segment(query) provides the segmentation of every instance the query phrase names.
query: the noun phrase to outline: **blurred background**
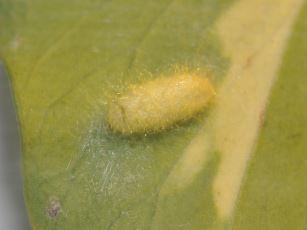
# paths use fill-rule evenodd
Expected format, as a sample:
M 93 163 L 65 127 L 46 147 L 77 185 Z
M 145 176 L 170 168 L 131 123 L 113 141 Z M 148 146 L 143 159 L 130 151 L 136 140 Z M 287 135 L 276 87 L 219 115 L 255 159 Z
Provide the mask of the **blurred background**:
M 2 64 L 0 62 L 0 230 L 30 230 L 31 228 L 28 222 L 23 196 L 23 190 L 21 171 L 21 155 L 20 140 L 16 118 L 16 114 L 13 99 L 10 90 L 10 86 L 7 74 L 6 73 Z

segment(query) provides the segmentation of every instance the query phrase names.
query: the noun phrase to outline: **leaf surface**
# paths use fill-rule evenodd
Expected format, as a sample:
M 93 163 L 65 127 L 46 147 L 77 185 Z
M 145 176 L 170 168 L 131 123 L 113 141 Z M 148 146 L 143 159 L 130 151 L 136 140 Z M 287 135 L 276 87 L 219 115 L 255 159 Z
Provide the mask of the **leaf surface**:
M 302 75 L 305 71 L 303 63 L 305 47 L 306 5 L 296 25 L 284 59 L 282 58 L 292 26 L 302 5 L 302 0 L 283 0 L 278 10 L 272 1 L 232 0 L 152 1 L 82 1 L 2 0 L 0 8 L 1 15 L 0 50 L 12 81 L 19 117 L 23 140 L 23 159 L 25 183 L 25 195 L 31 221 L 35 229 L 222 229 L 226 227 L 237 229 L 300 229 L 304 224 L 304 179 L 306 143 L 303 139 L 306 125 L 305 93 Z M 124 136 L 113 133 L 106 124 L 107 105 L 108 101 L 131 85 L 166 75 L 175 74 L 183 69 L 202 73 L 210 69 L 218 94 L 216 105 L 208 112 L 198 115 L 194 119 L 157 134 Z M 226 167 L 229 176 L 237 167 L 240 171 L 219 187 L 218 177 L 223 173 L 226 156 L 238 151 L 242 150 L 243 161 L 237 161 Z M 251 80 L 240 80 L 232 87 L 226 87 L 236 72 L 244 69 Z M 267 114 L 264 119 L 264 126 L 259 126 L 259 114 L 266 106 L 272 84 L 275 78 L 274 73 L 278 77 L 269 100 Z M 246 132 L 250 132 L 240 145 L 224 145 L 223 138 L 233 136 L 233 143 L 237 143 Z M 227 106 L 238 112 L 240 124 L 228 125 L 237 115 L 228 113 Z M 232 89 L 235 93 L 227 104 L 222 103 Z M 252 92 L 244 94 L 246 101 L 239 101 L 241 89 Z M 262 74 L 268 81 L 252 81 Z M 230 182 L 229 191 L 222 188 Z M 272 47 L 268 44 L 273 40 L 277 45 Z M 256 108 L 254 113 L 247 113 L 251 108 Z M 263 61 L 264 70 L 258 70 Z M 267 19 L 267 13 L 271 13 L 271 20 Z M 286 209 L 293 209 L 289 215 Z M 224 207 L 218 203 L 230 205 Z M 258 86 L 255 90 L 252 83 Z

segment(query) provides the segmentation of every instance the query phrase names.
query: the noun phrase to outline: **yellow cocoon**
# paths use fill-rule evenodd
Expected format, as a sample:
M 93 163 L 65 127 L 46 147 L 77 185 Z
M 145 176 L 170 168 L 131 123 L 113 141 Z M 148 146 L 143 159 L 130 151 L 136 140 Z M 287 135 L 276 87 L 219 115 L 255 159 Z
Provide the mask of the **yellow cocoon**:
M 109 104 L 109 108 L 107 118 L 110 127 L 113 131 L 126 134 L 156 132 L 170 127 L 176 123 L 182 121 L 192 118 L 197 113 L 203 110 L 208 104 L 215 94 L 213 86 L 209 79 L 195 75 L 184 74 L 168 77 L 158 78 L 154 80 L 148 81 L 138 85 L 134 85 L 125 93 L 121 96 L 115 99 Z

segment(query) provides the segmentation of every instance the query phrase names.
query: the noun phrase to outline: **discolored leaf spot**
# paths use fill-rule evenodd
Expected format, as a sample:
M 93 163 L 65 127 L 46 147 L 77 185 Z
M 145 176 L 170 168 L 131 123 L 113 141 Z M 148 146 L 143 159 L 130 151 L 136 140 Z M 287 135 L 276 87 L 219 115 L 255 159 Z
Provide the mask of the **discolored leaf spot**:
M 53 196 L 54 197 L 50 197 L 48 203 L 46 210 L 46 215 L 52 220 L 56 220 L 58 218 L 62 211 L 60 200 L 57 197 Z

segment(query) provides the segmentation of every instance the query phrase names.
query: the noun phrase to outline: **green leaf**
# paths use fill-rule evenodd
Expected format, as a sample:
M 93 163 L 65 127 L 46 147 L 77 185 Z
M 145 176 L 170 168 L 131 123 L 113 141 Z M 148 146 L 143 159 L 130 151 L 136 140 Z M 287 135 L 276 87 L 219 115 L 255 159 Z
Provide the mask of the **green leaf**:
M 263 129 L 259 138 L 254 158 L 250 161 L 250 167 L 247 173 L 234 221 L 234 229 L 306 229 L 306 181 L 307 163 L 306 159 L 307 145 L 306 138 L 307 116 L 306 100 L 307 96 L 306 85 L 306 78 L 303 77 L 307 70 L 305 63 L 305 55 L 307 51 L 306 36 L 307 22 L 306 24 L 307 12 L 307 8 L 305 4 L 289 43 L 282 66 L 279 71 L 279 77 L 272 91 Z
M 303 75 L 306 71 L 303 63 L 307 45 L 305 41 L 306 7 L 299 18 L 281 68 L 279 66 L 292 26 L 304 0 L 282 0 L 277 9 L 275 1 L 236 0 L 146 1 L 135 0 L 125 1 L 90 0 L 86 1 L 38 0 L 27 1 L 17 0 L 0 0 L 0 52 L 11 78 L 17 105 L 22 135 L 25 196 L 31 222 L 35 229 L 223 229 L 228 227 L 235 229 L 302 229 L 304 224 L 304 155 L 307 143 L 303 141 L 307 115 L 304 103 L 305 93 Z M 131 85 L 143 82 L 165 75 L 175 75 L 183 70 L 201 75 L 208 70 L 217 89 L 216 104 L 207 112 L 197 115 L 194 119 L 158 133 L 126 136 L 114 133 L 109 129 L 106 119 L 108 101 Z M 278 78 L 269 98 L 270 90 L 276 74 Z M 268 112 L 264 119 L 268 97 Z

